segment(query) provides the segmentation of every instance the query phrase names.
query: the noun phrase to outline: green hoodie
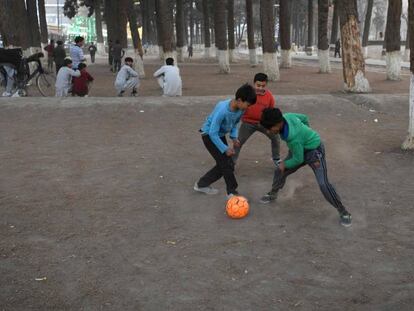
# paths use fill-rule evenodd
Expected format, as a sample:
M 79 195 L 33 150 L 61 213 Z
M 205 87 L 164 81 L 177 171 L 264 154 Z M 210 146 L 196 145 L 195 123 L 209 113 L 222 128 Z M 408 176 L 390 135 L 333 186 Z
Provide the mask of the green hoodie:
M 321 142 L 319 134 L 313 130 L 309 126 L 309 120 L 307 116 L 303 114 L 287 113 L 283 115 L 284 119 L 286 122 L 288 127 L 287 129 L 288 133 L 284 133 L 288 137 L 281 136 L 282 139 L 286 141 L 288 148 L 291 153 L 291 157 L 284 161 L 285 163 L 285 167 L 288 169 L 294 168 L 300 165 L 304 162 L 304 154 L 305 150 L 310 150 L 315 149 L 319 147 Z

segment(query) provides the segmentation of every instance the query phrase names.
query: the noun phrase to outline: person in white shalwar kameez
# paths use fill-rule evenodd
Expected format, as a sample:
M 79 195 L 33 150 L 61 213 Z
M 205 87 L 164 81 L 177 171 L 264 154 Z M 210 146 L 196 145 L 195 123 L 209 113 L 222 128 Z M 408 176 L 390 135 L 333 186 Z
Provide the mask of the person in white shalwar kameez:
M 139 75 L 136 71 L 132 69 L 133 61 L 132 57 L 125 57 L 125 64 L 121 68 L 117 74 L 115 82 L 115 87 L 117 91 L 117 96 L 122 97 L 125 91 L 129 89 L 133 89 L 132 90 L 131 96 L 136 96 L 137 92 L 137 88 L 139 87 Z
M 154 75 L 163 91 L 163 96 L 182 96 L 182 82 L 179 71 L 178 67 L 174 66 L 174 58 L 166 58 L 166 65 L 163 66 L 154 73 Z
M 72 86 L 72 78 L 75 77 L 79 77 L 82 73 L 78 70 L 73 70 L 72 67 L 72 60 L 70 59 L 66 59 L 65 58 L 63 67 L 60 68 L 56 78 L 56 84 L 55 82 L 56 92 L 56 97 L 67 97 L 70 90 L 71 90 Z

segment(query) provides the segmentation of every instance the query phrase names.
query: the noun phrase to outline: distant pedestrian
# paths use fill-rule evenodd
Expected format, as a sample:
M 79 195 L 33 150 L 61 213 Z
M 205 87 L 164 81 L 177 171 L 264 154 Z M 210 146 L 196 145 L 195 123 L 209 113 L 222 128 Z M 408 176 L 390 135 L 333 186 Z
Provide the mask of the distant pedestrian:
M 117 96 L 122 97 L 126 90 L 132 89 L 131 96 L 136 96 L 137 92 L 137 89 L 139 85 L 139 76 L 136 71 L 132 69 L 133 61 L 132 57 L 125 57 L 125 63 L 122 67 L 117 74 L 115 82 L 115 87 L 117 91 Z
M 70 56 L 73 62 L 73 69 L 77 69 L 79 64 L 86 61 L 82 48 L 84 44 L 84 38 L 80 36 L 77 36 L 74 41 L 75 41 L 75 44 L 70 47 Z
M 125 52 L 122 47 L 119 40 L 116 40 L 116 41 L 112 48 L 113 64 L 113 72 L 117 73 L 120 69 L 121 68 L 122 58 L 124 57 L 125 53 Z
M 47 52 L 48 60 L 48 68 L 51 72 L 53 69 L 53 52 L 55 48 L 55 45 L 54 40 L 50 40 L 50 43 L 43 49 Z
M 113 42 L 114 41 L 110 40 L 108 42 L 108 63 L 110 67 L 111 72 L 112 71 L 113 61 L 113 53 L 112 55 Z
M 59 71 L 57 75 L 55 87 L 56 87 L 56 97 L 64 97 L 68 96 L 68 94 L 72 87 L 72 77 L 78 77 L 81 75 L 80 71 L 72 69 L 73 65 L 73 63 L 71 59 L 65 59 L 64 64 L 64 65 Z
M 94 44 L 93 42 L 92 42 L 89 47 L 88 50 L 90 54 L 91 59 L 91 63 L 95 63 L 95 56 L 97 49 L 97 48 Z
M 57 74 L 60 68 L 64 65 L 64 61 L 66 57 L 66 52 L 64 48 L 63 43 L 60 39 L 58 42 L 57 40 L 57 47 L 54 49 L 53 54 L 53 59 L 55 63 L 56 69 L 56 74 Z
M 157 78 L 159 84 L 163 91 L 163 96 L 182 96 L 182 81 L 178 67 L 174 66 L 174 58 L 166 58 L 166 65 L 163 66 L 154 73 L 154 77 Z
M 341 46 L 340 39 L 337 39 L 336 43 L 335 44 L 335 53 L 334 57 L 336 58 L 337 53 L 338 54 L 340 59 L 341 57 L 341 52 L 340 54 Z
M 193 48 L 191 44 L 188 48 L 188 57 L 191 58 L 193 57 Z
M 74 96 L 78 96 L 83 97 L 88 96 L 90 85 L 94 79 L 87 71 L 86 69 L 87 65 L 83 63 L 79 64 L 78 69 L 80 72 L 80 76 L 78 77 L 74 77 L 73 80 L 72 95 Z

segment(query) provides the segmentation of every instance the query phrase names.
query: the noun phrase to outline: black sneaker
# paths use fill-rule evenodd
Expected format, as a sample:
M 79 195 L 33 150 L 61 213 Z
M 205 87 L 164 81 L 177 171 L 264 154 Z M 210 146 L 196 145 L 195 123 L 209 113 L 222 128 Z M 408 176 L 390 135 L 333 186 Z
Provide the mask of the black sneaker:
M 260 199 L 260 203 L 264 204 L 268 204 L 277 199 L 277 194 L 275 193 L 270 192 L 266 194 Z
M 350 227 L 352 224 L 352 219 L 351 214 L 350 214 L 346 212 L 346 213 L 341 214 L 340 217 L 340 224 L 346 227 Z

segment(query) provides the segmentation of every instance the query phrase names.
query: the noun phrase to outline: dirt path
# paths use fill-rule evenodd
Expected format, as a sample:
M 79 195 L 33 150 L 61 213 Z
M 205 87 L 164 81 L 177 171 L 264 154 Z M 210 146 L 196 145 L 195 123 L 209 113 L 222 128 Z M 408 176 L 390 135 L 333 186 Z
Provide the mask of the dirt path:
M 412 310 L 413 296 L 413 190 L 414 158 L 412 153 L 401 152 L 399 147 L 407 128 L 407 96 L 347 96 L 317 95 L 313 96 L 281 96 L 276 99 L 284 110 L 299 111 L 310 115 L 311 124 L 321 133 L 326 145 L 330 177 L 355 218 L 352 228 L 339 226 L 336 211 L 325 202 L 309 169 L 305 168 L 290 178 L 276 205 L 258 205 L 258 199 L 270 187 L 272 172 L 269 143 L 262 135 L 253 137 L 242 151 L 237 174 L 241 192 L 251 200 L 251 213 L 245 220 L 230 221 L 224 214 L 224 185 L 219 181 L 220 195 L 207 197 L 193 192 L 192 184 L 213 164 L 202 145 L 197 129 L 218 98 L 192 97 L 173 99 L 164 98 L 106 99 L 64 100 L 44 99 L 0 101 L 0 237 L 0 310 L 7 310 L 356 310 Z

